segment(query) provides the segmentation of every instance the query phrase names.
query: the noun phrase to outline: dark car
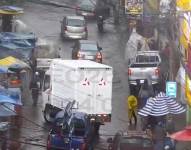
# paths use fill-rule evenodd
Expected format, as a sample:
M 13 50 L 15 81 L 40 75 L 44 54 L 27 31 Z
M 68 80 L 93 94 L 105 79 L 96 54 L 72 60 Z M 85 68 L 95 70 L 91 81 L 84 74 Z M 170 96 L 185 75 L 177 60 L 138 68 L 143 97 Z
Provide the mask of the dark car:
M 60 150 L 58 149 L 70 150 L 74 149 L 75 150 L 85 150 L 89 149 L 91 145 L 92 139 L 94 133 L 93 126 L 90 121 L 87 114 L 79 112 L 75 112 L 77 113 L 73 113 L 71 117 L 70 117 L 66 120 L 58 120 L 51 130 L 48 136 L 47 146 L 47 150 Z
M 78 40 L 80 41 L 76 41 L 75 45 L 73 46 L 72 55 L 72 59 L 79 59 L 90 60 L 95 61 L 101 63 L 102 63 L 102 49 L 98 44 L 96 41 L 84 40 Z
M 109 147 L 108 145 L 108 150 L 154 150 L 153 143 L 153 142 L 150 136 L 149 136 L 145 133 L 141 131 L 129 131 L 124 133 L 122 132 L 117 132 L 113 139 L 111 138 L 108 139 Z
M 102 16 L 106 19 L 107 18 L 110 16 L 110 11 L 109 7 L 110 8 L 108 4 L 107 0 L 82 0 L 80 4 L 76 7 L 76 14 L 79 15 L 83 16 L 87 18 L 96 18 L 101 15 Z
M 95 16 L 95 10 L 96 4 L 96 0 L 82 0 L 82 1 L 76 8 L 76 14 L 79 15 L 83 16 L 87 18 L 94 18 Z

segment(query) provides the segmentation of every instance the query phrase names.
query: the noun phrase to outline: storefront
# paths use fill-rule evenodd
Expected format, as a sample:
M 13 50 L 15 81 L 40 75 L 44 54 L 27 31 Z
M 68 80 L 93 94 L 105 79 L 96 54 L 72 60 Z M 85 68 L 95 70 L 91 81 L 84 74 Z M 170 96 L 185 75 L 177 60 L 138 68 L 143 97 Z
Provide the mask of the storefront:
M 187 104 L 187 124 L 191 124 L 191 1 L 189 0 L 177 0 L 177 12 L 179 16 L 179 30 L 180 36 L 179 45 L 180 43 L 179 49 L 182 57 L 181 64 L 182 68 L 180 69 L 184 72 L 183 74 L 179 72 L 181 75 L 182 80 L 183 78 L 183 82 L 181 82 L 185 84 L 181 84 L 181 90 L 184 95 L 186 104 Z

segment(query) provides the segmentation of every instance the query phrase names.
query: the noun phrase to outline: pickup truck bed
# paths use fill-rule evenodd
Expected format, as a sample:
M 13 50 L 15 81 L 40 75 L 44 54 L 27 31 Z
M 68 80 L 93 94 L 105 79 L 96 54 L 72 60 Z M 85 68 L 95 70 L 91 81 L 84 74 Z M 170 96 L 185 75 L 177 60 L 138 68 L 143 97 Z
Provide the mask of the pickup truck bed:
M 131 62 L 130 63 L 128 67 L 128 75 L 129 83 L 134 85 L 138 84 L 135 82 L 138 81 L 142 82 L 142 80 L 147 79 L 149 76 L 152 81 L 152 84 L 156 84 L 159 82 L 160 78 L 160 67 L 161 59 L 159 54 L 158 51 L 141 51 L 143 52 L 138 52 L 134 60 Z

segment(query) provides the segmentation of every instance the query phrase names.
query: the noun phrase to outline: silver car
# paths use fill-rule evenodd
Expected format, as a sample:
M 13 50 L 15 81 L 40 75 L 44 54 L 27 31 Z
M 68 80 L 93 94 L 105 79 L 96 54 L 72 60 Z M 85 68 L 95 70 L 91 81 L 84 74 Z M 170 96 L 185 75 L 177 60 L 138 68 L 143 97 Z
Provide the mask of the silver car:
M 65 16 L 61 22 L 61 37 L 63 37 L 65 39 L 87 39 L 88 35 L 87 26 L 85 19 L 83 16 Z

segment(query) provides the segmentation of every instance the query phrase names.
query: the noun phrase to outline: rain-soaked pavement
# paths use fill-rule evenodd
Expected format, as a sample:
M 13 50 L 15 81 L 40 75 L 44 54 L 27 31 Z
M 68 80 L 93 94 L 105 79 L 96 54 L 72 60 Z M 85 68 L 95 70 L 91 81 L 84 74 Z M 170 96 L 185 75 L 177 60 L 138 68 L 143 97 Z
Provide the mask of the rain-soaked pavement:
M 112 109 L 112 122 L 105 125 L 101 127 L 99 141 L 99 145 L 96 144 L 97 149 L 106 149 L 106 140 L 109 135 L 114 135 L 115 132 L 119 130 L 127 130 L 128 124 L 127 120 L 126 101 L 126 97 L 129 92 L 128 82 L 126 72 L 127 68 L 125 65 L 124 57 L 125 49 L 125 45 L 128 38 L 128 33 L 125 26 L 114 27 L 111 20 L 110 22 L 105 24 L 105 32 L 102 34 L 98 33 L 96 23 L 94 20 L 88 20 L 88 27 L 89 35 L 88 39 L 92 40 L 96 40 L 102 46 L 103 50 L 103 63 L 110 65 L 114 68 L 113 90 Z M 75 10 L 68 9 L 49 6 L 44 6 L 39 4 L 29 3 L 24 4 L 24 14 L 19 18 L 26 23 L 31 31 L 35 33 L 38 37 L 49 40 L 53 41 L 57 47 L 54 49 L 58 51 L 58 47 L 61 47 L 62 51 L 61 56 L 65 59 L 71 59 L 71 47 L 74 42 L 69 40 L 64 42 L 60 37 L 60 22 L 64 15 L 70 15 L 75 14 Z M 21 144 L 21 149 L 26 150 L 47 149 L 43 145 L 45 146 L 49 127 L 44 121 L 42 116 L 41 97 L 39 100 L 37 107 L 32 106 L 32 101 L 29 92 L 27 97 L 24 101 L 23 112 L 23 124 L 21 128 L 19 133 L 15 134 L 19 137 L 21 141 L 26 142 L 32 143 L 38 145 Z
M 126 100 L 127 95 L 129 94 L 129 90 L 127 76 L 127 68 L 126 63 L 124 58 L 125 54 L 125 46 L 128 39 L 129 34 L 127 30 L 126 23 L 116 27 L 112 24 L 112 20 L 105 24 L 105 32 L 102 34 L 98 33 L 96 23 L 94 20 L 88 20 L 88 27 L 89 35 L 88 39 L 92 40 L 96 40 L 100 44 L 103 49 L 103 63 L 110 65 L 114 68 L 113 88 L 112 109 L 112 122 L 101 127 L 100 132 L 100 136 L 95 145 L 96 149 L 100 150 L 103 149 L 107 149 L 106 139 L 110 136 L 115 134 L 119 130 L 127 130 L 128 128 Z M 71 47 L 74 42 L 70 40 L 64 41 L 60 38 L 60 20 L 66 15 L 71 15 L 75 14 L 75 10 L 60 7 L 56 7 L 26 2 L 24 5 L 24 12 L 25 12 L 22 16 L 18 17 L 27 24 L 29 29 L 33 32 L 40 38 L 55 42 L 55 51 L 57 51 L 60 46 L 62 50 L 61 54 L 62 58 L 67 59 L 71 59 Z M 45 124 L 42 113 L 42 100 L 40 97 L 37 107 L 32 106 L 32 102 L 31 98 L 30 93 L 25 93 L 26 97 L 23 101 L 24 104 L 22 112 L 22 117 L 23 123 L 20 128 L 14 128 L 14 134 L 15 144 L 17 148 L 12 148 L 15 150 L 46 150 L 46 145 L 47 136 L 49 129 L 49 125 Z M 71 6 L 80 0 L 54 0 L 60 2 L 65 2 Z M 179 116 L 180 121 L 184 116 Z M 22 144 L 17 144 L 18 139 Z

